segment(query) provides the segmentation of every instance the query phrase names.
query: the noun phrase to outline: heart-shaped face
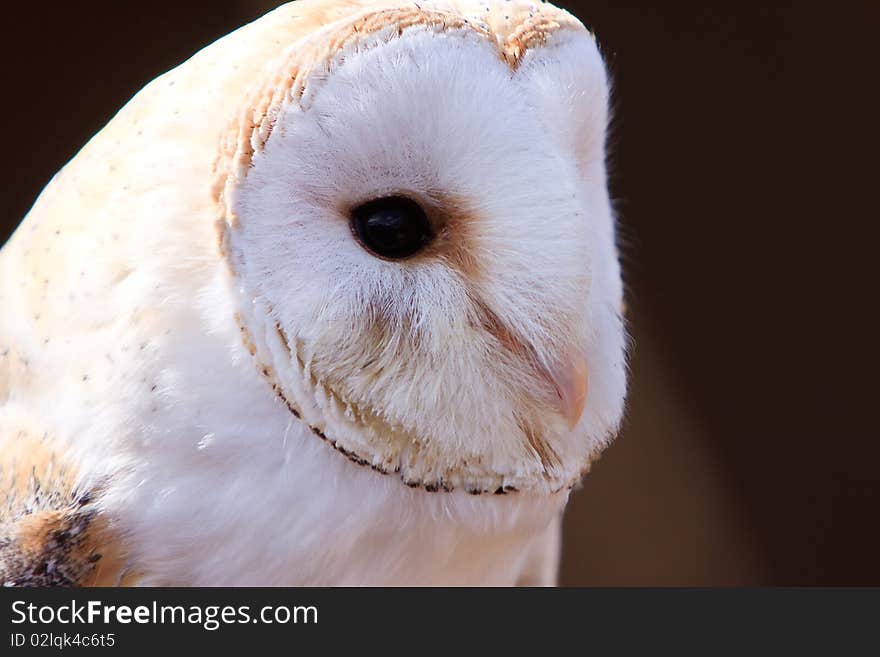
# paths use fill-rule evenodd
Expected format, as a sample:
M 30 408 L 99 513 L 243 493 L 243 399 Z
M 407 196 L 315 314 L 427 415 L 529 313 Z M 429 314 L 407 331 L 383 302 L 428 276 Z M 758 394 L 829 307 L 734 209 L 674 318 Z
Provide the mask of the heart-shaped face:
M 425 9 L 412 5 L 385 8 L 338 20 L 291 46 L 265 73 L 234 124 L 218 168 L 224 252 L 245 293 L 238 317 L 259 368 L 291 410 L 321 437 L 354 460 L 431 490 L 467 489 L 472 492 L 555 491 L 572 485 L 615 431 L 621 414 L 625 385 L 621 287 L 604 166 L 608 83 L 593 37 L 572 17 L 546 4 L 500 3 L 490 8 Z

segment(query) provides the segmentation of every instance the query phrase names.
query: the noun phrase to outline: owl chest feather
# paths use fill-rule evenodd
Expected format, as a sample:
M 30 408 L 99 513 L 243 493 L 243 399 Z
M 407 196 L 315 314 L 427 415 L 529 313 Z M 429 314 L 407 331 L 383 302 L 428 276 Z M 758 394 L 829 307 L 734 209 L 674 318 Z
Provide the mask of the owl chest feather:
M 565 500 L 473 497 L 464 492 L 432 492 L 408 488 L 401 482 L 355 465 L 299 427 L 285 428 L 286 437 L 270 434 L 267 439 L 280 441 L 277 464 L 259 457 L 234 470 L 218 462 L 199 470 L 167 472 L 175 466 L 165 464 L 166 475 L 121 483 L 109 498 L 115 515 L 129 531 L 135 566 L 145 574 L 145 583 L 172 584 L 259 585 L 512 585 L 523 567 L 530 545 Z M 285 448 L 297 453 L 288 457 Z
M 530 547 L 565 503 L 567 491 L 554 495 L 471 495 L 464 491 L 432 491 L 407 487 L 400 478 L 353 462 L 314 435 L 306 423 L 293 415 L 235 343 L 234 329 L 218 318 L 217 332 L 199 322 L 185 323 L 158 347 L 151 360 L 133 364 L 151 384 L 141 397 L 116 400 L 125 440 L 95 444 L 95 466 L 128 463 L 118 470 L 103 503 L 127 535 L 134 565 L 144 576 L 144 583 L 234 585 L 513 584 L 522 568 Z M 108 443 L 116 453 L 108 458 Z

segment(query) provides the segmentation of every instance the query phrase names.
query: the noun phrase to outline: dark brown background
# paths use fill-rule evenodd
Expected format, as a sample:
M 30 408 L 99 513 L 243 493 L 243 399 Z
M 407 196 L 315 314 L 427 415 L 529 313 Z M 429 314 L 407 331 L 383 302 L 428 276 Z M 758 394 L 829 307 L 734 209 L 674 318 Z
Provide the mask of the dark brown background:
M 875 378 L 878 218 L 876 125 L 880 95 L 879 3 L 835 2 L 822 8 L 809 2 L 691 2 L 562 2 L 596 30 L 616 82 L 613 189 L 620 210 L 635 343 L 628 419 L 621 437 L 599 462 L 569 509 L 563 582 L 573 584 L 880 584 L 880 463 Z M 16 16 L 7 13 L 1 51 L 4 98 L 0 111 L 5 143 L 2 173 L 6 194 L 0 217 L 0 242 L 13 229 L 52 174 L 145 82 L 273 4 L 256 0 L 206 2 L 155 1 L 148 3 L 97 2 L 32 4 Z

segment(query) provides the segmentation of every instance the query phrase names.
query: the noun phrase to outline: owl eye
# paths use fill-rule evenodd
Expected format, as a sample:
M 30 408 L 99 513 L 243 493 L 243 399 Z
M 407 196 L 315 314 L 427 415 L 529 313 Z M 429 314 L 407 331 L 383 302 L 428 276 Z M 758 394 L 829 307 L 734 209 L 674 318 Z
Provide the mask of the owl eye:
M 388 259 L 403 259 L 415 254 L 431 241 L 434 235 L 432 227 L 424 210 L 417 202 L 402 196 L 390 196 L 371 200 L 352 209 L 352 227 L 357 237 L 364 246 L 377 255 Z

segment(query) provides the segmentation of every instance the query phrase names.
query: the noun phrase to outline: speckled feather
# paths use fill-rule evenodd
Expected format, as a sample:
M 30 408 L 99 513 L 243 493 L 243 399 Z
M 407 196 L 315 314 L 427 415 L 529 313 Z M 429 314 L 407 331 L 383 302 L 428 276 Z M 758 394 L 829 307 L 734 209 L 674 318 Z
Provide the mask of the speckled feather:
M 16 433 L 10 432 L 0 439 L 0 451 L 3 455 L 0 473 L 0 488 L 6 495 L 4 503 L 0 504 L 0 586 L 65 586 L 84 585 L 97 586 L 118 584 L 122 578 L 123 561 L 118 542 L 93 503 L 99 488 L 97 484 L 87 485 L 79 480 L 75 469 L 53 451 L 51 438 L 45 434 L 37 436 L 21 428 Z

